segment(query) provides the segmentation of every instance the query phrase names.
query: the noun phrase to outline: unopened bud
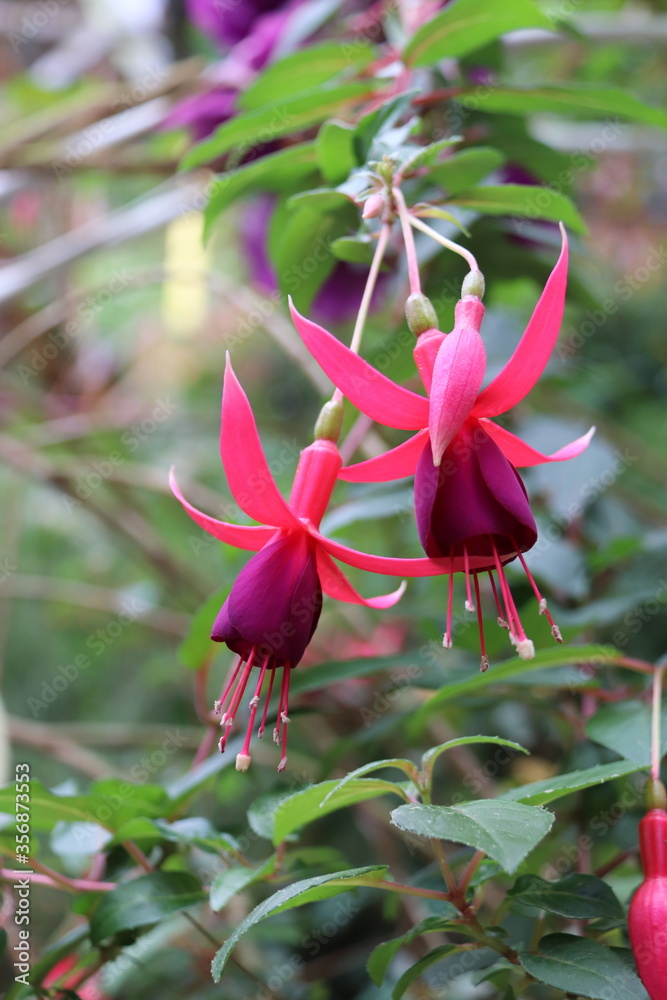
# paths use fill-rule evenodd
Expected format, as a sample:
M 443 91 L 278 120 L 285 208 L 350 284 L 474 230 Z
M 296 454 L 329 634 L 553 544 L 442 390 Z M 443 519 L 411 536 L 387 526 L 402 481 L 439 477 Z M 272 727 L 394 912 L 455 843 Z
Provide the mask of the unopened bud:
M 658 779 L 650 778 L 646 783 L 644 790 L 645 805 L 648 810 L 654 809 L 667 810 L 667 792 L 663 783 Z
M 471 295 L 475 296 L 481 300 L 483 297 L 485 289 L 485 282 L 483 274 L 479 271 L 470 271 L 463 280 L 461 293 L 462 297 L 467 295 Z
M 365 202 L 362 214 L 362 219 L 367 219 L 379 217 L 383 211 L 385 203 L 385 199 L 383 194 L 379 192 L 375 192 L 368 197 Z
M 429 298 L 421 292 L 411 294 L 406 301 L 405 312 L 408 325 L 410 330 L 415 336 L 419 336 L 428 330 L 438 328 L 438 318 L 435 310 Z
M 342 400 L 331 400 L 323 406 L 317 419 L 314 433 L 315 439 L 324 439 L 337 443 L 342 428 L 344 413 L 344 405 Z

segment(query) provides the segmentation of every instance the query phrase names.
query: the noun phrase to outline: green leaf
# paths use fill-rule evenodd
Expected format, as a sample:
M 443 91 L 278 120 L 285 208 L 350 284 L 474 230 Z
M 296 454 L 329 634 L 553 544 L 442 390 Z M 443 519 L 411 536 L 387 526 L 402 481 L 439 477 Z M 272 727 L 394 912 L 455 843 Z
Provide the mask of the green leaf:
M 405 993 L 409 986 L 419 978 L 424 971 L 432 965 L 438 962 L 456 950 L 456 945 L 450 944 L 437 947 L 420 959 L 402 974 L 392 992 L 392 1000 L 399 1000 Z
M 648 994 L 634 971 L 615 951 L 589 939 L 566 934 L 550 934 L 540 941 L 537 954 L 523 953 L 519 955 L 521 963 L 528 973 L 543 983 L 573 994 L 597 1000 L 648 1000 Z
M 586 646 L 559 646 L 538 651 L 533 659 L 529 660 L 514 657 L 492 666 L 484 673 L 475 673 L 464 679 L 442 686 L 413 716 L 413 724 L 416 729 L 432 712 L 446 702 L 472 692 L 477 692 L 511 677 L 515 675 L 546 667 L 572 664 L 591 663 L 606 665 L 611 664 L 620 657 L 614 647 L 598 645 Z
M 349 209 L 351 205 L 351 199 L 345 194 L 331 188 L 317 188 L 296 193 L 287 200 L 288 209 L 308 208 L 320 213 Z
M 478 49 L 509 31 L 531 27 L 551 28 L 551 21 L 529 0 L 514 0 L 510 3 L 498 5 L 497 0 L 454 0 L 442 12 L 419 28 L 408 44 L 402 57 L 408 66 L 429 66 L 443 58 L 460 57 Z
M 447 204 L 455 204 L 488 215 L 510 215 L 524 217 L 531 219 L 545 219 L 557 222 L 561 221 L 569 228 L 576 232 L 586 232 L 586 226 L 577 209 L 570 199 L 559 191 L 536 185 L 528 185 L 507 184 L 480 187 L 458 193 L 453 197 L 448 199 Z
M 353 169 L 358 166 L 354 151 L 354 144 L 355 126 L 335 121 L 326 121 L 321 127 L 318 133 L 316 144 L 317 163 L 324 178 L 329 184 L 339 184 L 346 179 Z
M 298 132 L 337 114 L 367 94 L 371 86 L 371 82 L 361 83 L 350 83 L 328 88 L 322 87 L 310 92 L 270 104 L 258 109 L 236 116 L 223 124 L 208 138 L 192 147 L 182 161 L 182 169 L 190 169 L 210 163 L 232 150 L 240 157 L 258 145 L 263 145 L 282 136 Z
M 457 219 L 454 215 L 441 208 L 425 205 L 422 209 L 421 205 L 414 213 L 420 218 L 436 218 L 444 220 L 454 225 L 469 238 L 471 234 L 461 221 Z
M 533 805 L 542 805 L 581 790 L 640 771 L 645 766 L 634 762 L 619 761 L 608 764 L 594 766 L 555 777 L 530 783 L 504 793 L 499 799 L 505 801 L 518 801 Z
M 322 875 L 302 880 L 285 887 L 258 905 L 236 928 L 214 957 L 212 965 L 212 974 L 215 982 L 219 981 L 230 953 L 243 935 L 263 919 L 289 909 L 338 895 L 351 890 L 356 886 L 382 880 L 387 870 L 387 866 L 371 866 Z
M 362 117 L 358 122 L 354 138 L 355 150 L 359 163 L 365 163 L 368 159 L 374 144 L 382 135 L 391 131 L 402 116 L 407 113 L 411 105 L 412 100 L 420 94 L 419 90 L 413 89 L 394 96 L 384 101 L 381 105 Z
M 438 164 L 429 171 L 428 179 L 445 188 L 451 195 L 475 185 L 504 162 L 504 156 L 495 149 L 488 147 L 476 147 L 463 150 L 450 157 L 443 163 Z
M 320 664 L 301 672 L 294 671 L 297 675 L 290 684 L 290 692 L 299 694 L 322 689 L 351 677 L 362 677 L 394 669 L 405 668 L 406 658 L 404 653 L 391 656 L 377 658 L 373 657 L 364 657 L 341 661 L 330 661 Z
M 612 117 L 612 122 L 607 123 L 609 134 L 608 140 L 610 145 L 622 130 L 614 121 L 619 118 L 663 128 L 667 128 L 667 114 L 660 109 L 646 105 L 624 91 L 610 88 L 600 89 L 588 88 L 578 83 L 576 87 L 556 86 L 544 86 L 533 88 L 494 87 L 485 92 L 472 95 L 460 95 L 455 98 L 458 102 L 485 112 L 497 112 L 515 114 L 530 114 L 540 112 L 549 112 L 587 119 Z
M 319 86 L 330 81 L 345 70 L 358 69 L 369 63 L 374 55 L 373 47 L 362 41 L 352 43 L 331 41 L 301 49 L 273 63 L 239 96 L 238 103 L 243 110 L 253 110 Z
M 528 874 L 520 877 L 508 894 L 515 902 L 573 919 L 593 919 L 600 918 L 612 920 L 623 919 L 624 910 L 610 886 L 602 880 L 593 875 L 572 873 L 554 882 L 549 882 L 535 875 Z
M 401 805 L 391 813 L 392 822 L 401 829 L 420 836 L 455 841 L 482 851 L 501 865 L 504 870 L 512 874 L 526 856 L 549 831 L 554 820 L 553 814 L 541 809 L 496 799 L 474 801 L 453 806 L 419 805 Z
M 230 590 L 230 584 L 217 591 L 200 606 L 193 616 L 186 636 L 178 648 L 178 658 L 182 664 L 192 670 L 198 670 L 214 649 L 210 636 L 213 623 Z
M 651 705 L 636 701 L 604 705 L 589 720 L 586 725 L 586 735 L 592 740 L 612 750 L 625 758 L 645 766 L 651 763 Z M 667 705 L 663 705 L 662 709 L 661 735 L 662 756 L 667 752 Z
M 331 249 L 334 255 L 337 259 L 355 263 L 370 264 L 373 258 L 375 249 L 375 242 L 368 237 L 360 236 L 354 237 L 339 237 L 331 243 Z
M 162 841 L 172 842 L 184 847 L 195 846 L 212 853 L 236 853 L 239 849 L 239 844 L 230 834 L 218 832 L 205 817 L 188 817 L 171 823 L 161 819 L 152 820 L 144 817 L 136 817 L 119 828 L 111 841 L 111 845 L 120 844 L 126 839 L 143 844 L 150 844 Z
M 367 965 L 367 970 L 372 980 L 377 986 L 381 986 L 387 971 L 389 964 L 402 947 L 406 946 L 421 935 L 425 934 L 445 931 L 449 926 L 448 921 L 439 916 L 429 916 L 421 921 L 407 932 L 393 939 L 383 942 L 375 947 L 370 956 Z M 452 917 L 457 917 L 457 912 L 452 905 Z
M 338 793 L 351 781 L 353 781 L 370 772 L 385 768 L 394 768 L 403 771 L 412 782 L 416 781 L 418 776 L 418 771 L 416 766 L 412 761 L 401 758 L 392 758 L 373 762 L 363 765 L 351 772 L 335 784 L 333 788 L 325 797 L 322 801 L 322 807 L 326 804 L 330 798 Z
M 334 779 L 311 786 L 295 793 L 279 803 L 273 816 L 273 842 L 276 846 L 297 829 L 332 812 L 350 805 L 375 798 L 388 793 L 398 794 L 402 799 L 406 797 L 402 789 L 395 783 L 378 779 L 357 779 L 346 783 Z
M 210 905 L 212 910 L 217 912 L 224 908 L 233 897 L 255 882 L 261 880 L 267 875 L 272 873 L 275 868 L 275 857 L 270 857 L 264 865 L 256 869 L 243 866 L 234 866 L 219 873 L 212 882 L 210 892 Z
M 205 240 L 210 237 L 213 226 L 222 212 L 237 199 L 257 190 L 268 191 L 292 191 L 308 177 L 314 174 L 317 168 L 315 146 L 312 142 L 291 146 L 286 149 L 265 155 L 250 163 L 237 169 L 216 175 L 211 184 L 209 191 L 209 199 L 205 212 Z
M 344 195 L 337 196 L 345 201 L 344 211 L 324 212 L 310 208 L 297 209 L 286 219 L 278 242 L 273 247 L 273 262 L 285 295 L 291 294 L 299 311 L 306 312 L 318 290 L 334 268 L 336 260 L 331 251 L 331 242 L 358 222 L 358 211 Z
M 160 817 L 168 814 L 172 806 L 172 801 L 160 786 L 144 784 L 140 785 L 114 778 L 95 782 L 89 795 L 59 796 L 46 789 L 38 779 L 31 780 L 30 818 L 34 829 L 51 830 L 58 821 L 95 823 L 108 830 L 115 830 L 136 816 Z M 14 813 L 15 787 L 13 783 L 0 791 L 0 812 Z
M 290 798 L 293 793 L 283 790 L 265 793 L 254 800 L 247 812 L 248 823 L 252 831 L 264 839 L 273 840 L 275 813 L 281 802 Z
M 435 763 L 440 756 L 447 751 L 461 745 L 486 744 L 491 744 L 510 747 L 522 753 L 529 754 L 528 750 L 517 743 L 495 736 L 490 736 L 476 735 L 478 736 L 463 737 L 450 740 L 425 752 L 422 757 L 421 768 L 425 779 L 429 782 Z
M 461 136 L 453 136 L 455 137 L 446 138 L 422 147 L 418 147 L 411 153 L 401 160 L 400 167 L 403 176 L 420 167 L 433 165 L 436 161 L 438 156 L 441 151 L 454 145 L 461 141 Z
M 158 871 L 122 884 L 104 895 L 92 916 L 90 923 L 91 942 L 96 945 L 128 930 L 133 930 L 155 924 L 168 915 L 193 905 L 205 899 L 205 895 L 198 881 L 190 873 Z

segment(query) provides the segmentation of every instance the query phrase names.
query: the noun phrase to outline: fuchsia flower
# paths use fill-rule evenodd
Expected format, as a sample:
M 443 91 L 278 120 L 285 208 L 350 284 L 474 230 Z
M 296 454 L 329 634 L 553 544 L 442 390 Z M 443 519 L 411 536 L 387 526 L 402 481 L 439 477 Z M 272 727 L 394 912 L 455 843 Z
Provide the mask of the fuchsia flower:
M 534 386 L 546 365 L 558 335 L 563 315 L 567 268 L 567 243 L 564 231 L 562 250 L 518 347 L 502 371 L 482 390 L 486 361 L 480 329 L 485 309 L 477 295 L 465 295 L 457 305 L 454 330 L 447 336 L 432 327 L 420 335 L 413 354 L 429 399 L 393 383 L 322 328 L 292 310 L 293 319 L 307 347 L 334 383 L 359 410 L 386 426 L 419 431 L 409 441 L 378 457 L 341 470 L 340 478 L 354 482 L 381 482 L 415 474 L 415 510 L 420 541 L 427 555 L 438 561 L 450 578 L 444 646 L 452 645 L 453 573 L 465 573 L 467 611 L 474 611 L 471 578 L 475 589 L 483 669 L 487 666 L 479 592 L 478 574 L 488 572 L 500 621 L 522 658 L 534 656 L 534 645 L 526 636 L 504 572 L 504 564 L 518 557 L 556 640 L 563 641 L 522 555 L 536 542 L 537 532 L 524 486 L 515 467 L 571 459 L 586 448 L 595 429 L 551 455 L 540 453 L 491 420 L 520 402 Z M 423 568 L 416 565 L 414 574 L 405 568 L 405 575 L 422 575 Z
M 212 639 L 226 644 L 238 657 L 217 707 L 224 730 L 219 749 L 224 752 L 227 736 L 255 667 L 258 675 L 250 703 L 250 717 L 242 751 L 237 758 L 237 769 L 246 770 L 250 761 L 250 741 L 267 672 L 268 688 L 258 735 L 263 736 L 276 671 L 283 670 L 274 739 L 282 748 L 279 770 L 285 769 L 290 671 L 299 663 L 316 627 L 321 610 L 322 592 L 338 600 L 386 609 L 399 601 L 404 585 L 391 594 L 365 599 L 351 585 L 328 553 L 353 566 L 399 575 L 405 569 L 412 575 L 418 563 L 424 575 L 443 572 L 437 561 L 386 558 L 358 552 L 324 537 L 318 530 L 343 462 L 335 442 L 321 436 L 301 452 L 289 503 L 280 494 L 266 462 L 250 404 L 234 373 L 228 358 L 224 382 L 220 444 L 222 461 L 233 496 L 245 513 L 263 525 L 246 526 L 220 521 L 196 509 L 182 495 L 172 469 L 170 487 L 193 521 L 214 537 L 232 546 L 256 552 L 240 573 L 212 628 Z
M 652 1000 L 664 1000 L 667 981 L 667 812 L 662 808 L 651 808 L 639 823 L 640 850 L 644 879 L 632 898 L 628 918 L 629 933 L 632 949 L 642 981 Z

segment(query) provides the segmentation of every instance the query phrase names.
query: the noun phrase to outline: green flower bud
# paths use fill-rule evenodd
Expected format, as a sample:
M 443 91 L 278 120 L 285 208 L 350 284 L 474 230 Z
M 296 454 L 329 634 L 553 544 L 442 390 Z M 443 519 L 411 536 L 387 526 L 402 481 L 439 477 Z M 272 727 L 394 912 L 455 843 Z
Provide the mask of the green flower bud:
M 483 274 L 479 271 L 470 271 L 463 280 L 461 292 L 462 296 L 471 295 L 475 296 L 481 300 L 483 297 L 485 289 L 485 282 Z
M 663 810 L 667 809 L 667 793 L 664 784 L 658 779 L 651 778 L 646 783 L 644 790 L 645 805 L 647 809 L 658 809 Z
M 342 400 L 331 400 L 324 405 L 321 410 L 316 422 L 314 434 L 315 438 L 319 440 L 324 439 L 337 443 L 342 428 L 344 413 L 344 405 Z
M 438 329 L 438 318 L 435 310 L 429 298 L 422 293 L 413 293 L 407 298 L 405 309 L 405 316 L 410 330 L 416 337 L 430 329 Z

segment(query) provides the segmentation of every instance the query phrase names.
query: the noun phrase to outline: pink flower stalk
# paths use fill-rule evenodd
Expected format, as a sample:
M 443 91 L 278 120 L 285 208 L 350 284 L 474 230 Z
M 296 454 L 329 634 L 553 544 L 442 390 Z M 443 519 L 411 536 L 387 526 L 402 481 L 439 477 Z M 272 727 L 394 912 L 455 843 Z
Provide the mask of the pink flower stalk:
M 281 746 L 280 771 L 286 766 L 289 686 L 291 670 L 299 663 L 316 627 L 320 614 L 323 592 L 334 599 L 384 609 L 398 602 L 405 584 L 391 594 L 365 599 L 354 589 L 329 554 L 350 565 L 387 574 L 432 575 L 443 572 L 438 561 L 429 559 L 394 559 L 362 553 L 326 538 L 318 530 L 343 464 L 335 442 L 322 435 L 301 452 L 289 503 L 280 494 L 266 462 L 250 404 L 234 373 L 228 357 L 224 382 L 220 444 L 222 463 L 234 498 L 246 514 L 263 524 L 248 527 L 220 521 L 196 509 L 183 496 L 171 469 L 170 487 L 193 521 L 214 537 L 232 546 L 256 552 L 240 573 L 212 628 L 212 640 L 226 643 L 238 656 L 217 706 L 224 732 L 219 744 L 221 753 L 255 667 L 257 678 L 250 701 L 250 716 L 243 748 L 236 761 L 237 770 L 246 770 L 250 762 L 250 742 L 267 674 L 268 688 L 258 734 L 263 735 L 276 673 L 282 671 L 274 740 Z
M 667 812 L 662 808 L 651 808 L 639 823 L 640 852 L 644 876 L 644 880 L 633 896 L 629 910 L 628 923 L 631 945 L 640 976 L 652 1000 L 664 1000 L 667 983 Z
M 486 364 L 484 345 L 479 332 L 485 309 L 477 295 L 464 295 L 456 307 L 455 329 L 448 335 L 430 327 L 420 335 L 413 353 L 428 399 L 391 381 L 324 330 L 292 309 L 293 320 L 307 347 L 342 393 L 361 411 L 386 426 L 419 431 L 411 439 L 379 457 L 342 469 L 339 478 L 354 482 L 381 482 L 415 474 L 415 511 L 420 540 L 427 555 L 437 560 L 449 575 L 446 629 L 443 642 L 447 649 L 452 645 L 453 577 L 458 571 L 465 574 L 466 610 L 478 612 L 482 669 L 488 668 L 479 595 L 479 574 L 488 572 L 498 612 L 498 620 L 523 658 L 534 656 L 534 644 L 526 637 L 503 566 L 518 557 L 556 641 L 563 641 L 522 555 L 537 540 L 537 531 L 523 483 L 515 467 L 572 459 L 586 448 L 595 429 L 551 455 L 540 453 L 491 420 L 519 403 L 535 385 L 546 365 L 558 335 L 564 308 L 567 267 L 567 243 L 564 231 L 562 251 L 515 352 L 498 376 L 481 390 Z

